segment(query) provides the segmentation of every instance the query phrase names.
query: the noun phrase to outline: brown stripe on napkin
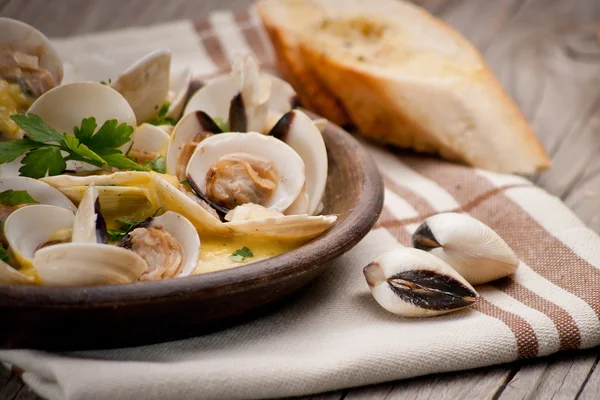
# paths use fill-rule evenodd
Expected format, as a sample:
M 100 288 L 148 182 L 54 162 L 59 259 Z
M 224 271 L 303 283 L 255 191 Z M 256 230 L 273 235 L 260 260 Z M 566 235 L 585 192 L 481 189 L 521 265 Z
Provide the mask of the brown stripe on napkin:
M 223 47 L 214 32 L 212 25 L 208 19 L 202 19 L 194 22 L 194 26 L 199 35 L 201 42 L 204 47 L 206 52 L 218 68 L 225 71 L 230 69 L 230 64 L 226 57 Z
M 470 210 L 470 214 L 491 227 L 510 245 L 520 258 L 535 271 L 556 285 L 572 293 L 588 303 L 599 316 L 600 308 L 594 306 L 589 300 L 595 300 L 598 307 L 598 298 L 587 288 L 582 288 L 579 283 L 573 284 L 568 281 L 574 276 L 585 277 L 599 284 L 600 272 L 576 254 L 542 227 L 518 205 L 508 198 L 503 191 L 498 191 L 496 196 L 491 196 Z M 450 164 L 437 165 L 426 160 L 417 160 L 413 157 L 407 157 L 406 164 L 422 175 L 432 180 L 445 189 L 460 202 L 465 202 L 476 196 L 484 196 L 486 191 L 494 191 L 494 187 L 488 180 L 461 166 Z M 514 287 L 498 287 L 522 303 L 547 315 L 557 327 L 562 350 L 578 348 L 581 343 L 580 331 L 572 317 L 568 312 L 549 300 L 540 297 L 512 280 Z M 564 269 L 567 265 L 575 273 L 564 276 Z M 461 182 L 460 188 L 451 182 Z M 556 260 L 557 254 L 561 255 L 562 260 Z M 549 245 L 539 246 L 545 242 Z
M 498 289 L 521 302 L 529 307 L 541 312 L 549 317 L 555 325 L 559 334 L 560 345 L 559 350 L 562 351 L 576 349 L 581 345 L 581 338 L 580 331 L 571 315 L 565 310 L 555 304 L 540 296 L 524 286 L 509 278 L 490 283 Z
M 259 28 L 256 24 L 251 23 L 250 14 L 249 10 L 247 10 L 233 15 L 240 31 L 248 43 L 261 66 L 272 66 L 272 63 L 268 56 L 266 48 L 266 44 L 263 40 L 260 33 Z
M 518 357 L 519 359 L 536 357 L 539 350 L 539 345 L 537 337 L 531 325 L 524 319 L 518 315 L 501 309 L 481 297 L 473 307 L 476 310 L 486 315 L 499 319 L 514 333 L 516 340 Z

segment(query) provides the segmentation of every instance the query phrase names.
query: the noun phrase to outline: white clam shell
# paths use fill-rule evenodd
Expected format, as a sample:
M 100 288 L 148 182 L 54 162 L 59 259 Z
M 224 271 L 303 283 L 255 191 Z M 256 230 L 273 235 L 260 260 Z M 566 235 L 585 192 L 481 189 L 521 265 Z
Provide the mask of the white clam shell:
M 71 241 L 75 243 L 95 243 L 104 242 L 100 236 L 100 234 L 97 229 L 98 218 L 103 218 L 95 206 L 98 198 L 98 191 L 94 185 L 90 185 L 87 189 L 80 203 L 75 216 Z
M 519 259 L 507 243 L 492 229 L 478 220 L 466 214 L 450 213 L 441 213 L 428 218 L 417 230 L 413 236 L 413 241 L 416 247 L 422 248 L 437 257 L 448 263 L 470 283 L 474 285 L 485 283 L 508 276 L 516 270 L 519 264 Z M 417 237 L 423 237 L 439 244 L 439 246 L 428 246 L 420 246 Z
M 74 212 L 77 209 L 70 199 L 57 189 L 46 183 L 32 178 L 24 177 L 11 177 L 7 178 L 0 178 L 0 192 L 8 190 L 26 190 L 30 196 L 41 204 L 45 204 L 63 208 Z
M 474 288 L 461 276 L 445 262 L 430 254 L 421 250 L 410 248 L 402 248 L 382 254 L 363 270 L 373 297 L 386 310 L 395 314 L 408 317 L 428 317 L 447 313 L 474 304 L 477 294 Z M 431 271 L 444 277 L 449 277 L 457 281 L 472 294 L 471 301 L 461 307 L 446 309 L 424 308 L 403 299 L 392 290 L 389 280 L 400 274 L 411 271 Z
M 168 96 L 167 95 L 167 100 L 170 104 L 169 110 L 165 116 L 178 119 L 182 113 L 191 80 L 191 70 L 187 68 L 180 71 L 174 72 L 171 73 Z
M 304 186 L 305 178 L 304 172 L 305 168 L 304 163 L 298 154 L 290 147 L 280 140 L 256 132 L 242 133 L 236 133 L 232 132 L 215 135 L 203 140 L 196 148 L 187 166 L 186 173 L 188 180 L 193 181 L 195 185 L 203 194 L 206 190 L 206 176 L 211 167 L 215 164 L 224 156 L 235 153 L 242 153 L 264 158 L 272 162 L 278 180 L 275 192 L 267 203 L 262 206 L 281 212 L 288 208 L 296 199 Z
M 337 216 L 282 215 L 282 214 L 255 204 L 245 204 L 235 208 L 226 215 L 226 220 L 230 221 L 225 224 L 232 229 L 235 234 L 264 237 L 266 239 L 289 240 L 306 241 L 318 236 L 330 227 L 337 220 Z
M 147 123 L 144 123 L 137 127 L 131 137 L 132 143 L 131 149 L 151 153 L 157 153 L 163 156 L 166 155 L 171 140 L 171 136 L 166 130 L 161 127 L 152 125 Z
M 180 277 L 189 276 L 195 270 L 200 254 L 201 242 L 198 234 L 193 224 L 182 215 L 171 211 L 168 211 L 161 216 L 153 218 L 150 224 L 151 228 L 160 226 L 172 236 L 181 246 L 183 250 L 183 257 L 181 269 L 178 275 Z
M 231 229 L 205 209 L 158 174 L 153 174 L 151 187 L 153 197 L 156 199 L 158 207 L 166 211 L 173 211 L 182 215 L 192 223 L 198 232 L 203 233 L 221 236 L 231 234 Z
M 40 278 L 45 285 L 65 286 L 82 286 L 129 283 L 138 279 L 147 270 L 147 264 L 140 256 L 129 250 L 119 247 L 105 244 L 89 243 L 65 243 L 51 246 L 38 250 L 33 260 L 33 264 L 37 271 Z
M 0 32 L 3 32 L 0 36 L 0 48 L 8 47 L 13 50 L 21 51 L 28 54 L 34 55 L 39 57 L 39 65 L 50 72 L 52 74 L 57 85 L 61 83 L 63 76 L 63 64 L 58 54 L 46 36 L 28 24 L 12 19 L 0 17 Z
M 197 135 L 202 133 L 207 132 L 208 127 L 203 126 L 201 112 L 198 111 L 187 114 L 177 123 L 173 130 L 166 158 L 166 173 L 173 175 L 177 175 L 178 170 L 179 156 L 184 147 L 189 143 L 193 142 Z M 185 168 L 181 169 L 185 172 Z
M 171 55 L 170 50 L 159 50 L 145 56 L 119 75 L 119 77 L 112 82 L 111 87 L 123 95 L 134 111 L 137 121 L 142 122 L 146 122 L 155 116 L 166 99 L 169 91 L 170 77 Z
M 293 110 L 286 114 L 282 121 L 284 130 L 282 140 L 298 153 L 304 162 L 306 169 L 305 173 L 306 177 L 306 184 L 305 191 L 308 197 L 308 207 L 307 211 L 288 210 L 285 214 L 307 213 L 311 215 L 315 214 L 324 195 L 327 182 L 328 172 L 328 159 L 325 144 L 321 133 L 310 117 L 301 111 L 297 110 Z
M 226 75 L 210 81 L 193 95 L 188 102 L 184 111 L 184 116 L 195 111 L 204 111 L 213 118 L 219 118 L 225 121 L 229 120 L 229 110 L 231 101 L 240 91 L 239 82 L 232 75 Z M 281 115 L 291 110 L 295 100 L 296 94 L 292 87 L 286 82 L 281 79 L 266 73 L 260 73 L 261 81 L 269 80 L 270 84 L 270 96 L 266 104 L 266 113 L 263 128 L 255 129 L 261 133 L 266 133 L 271 128 L 272 124 L 278 120 Z
M 43 244 L 55 239 L 54 235 L 63 230 L 70 231 L 73 226 L 75 217 L 73 211 L 64 208 L 48 205 L 32 205 L 18 209 L 10 214 L 6 220 L 4 226 L 4 230 L 7 241 L 17 260 L 23 269 L 31 268 L 31 262 L 37 249 Z
M 80 126 L 83 118 L 95 117 L 99 128 L 106 120 L 115 119 L 120 123 L 125 123 L 132 126 L 137 126 L 134 112 L 124 97 L 114 89 L 96 82 L 76 82 L 57 87 L 45 93 L 34 102 L 28 112 L 39 116 L 50 126 L 61 133 L 73 134 L 73 126 Z

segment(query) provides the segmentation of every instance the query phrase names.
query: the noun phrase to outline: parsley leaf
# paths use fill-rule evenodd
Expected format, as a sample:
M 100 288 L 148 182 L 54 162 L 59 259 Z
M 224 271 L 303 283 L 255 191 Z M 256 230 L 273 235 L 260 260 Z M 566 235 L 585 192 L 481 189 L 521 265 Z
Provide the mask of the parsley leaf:
M 229 258 L 233 261 L 238 262 L 242 262 L 248 257 L 253 257 L 254 255 L 249 248 L 244 246 L 244 247 L 235 251 Z
M 111 80 L 109 77 L 108 82 L 102 80 L 102 81 L 99 82 L 104 85 L 108 85 L 112 84 L 112 78 Z
M 68 136 L 66 134 L 64 138 L 66 147 L 76 156 L 72 158 L 87 162 L 97 166 L 101 166 L 107 164 L 107 163 L 104 159 L 94 152 L 87 146 L 79 142 L 77 138 L 73 136 Z M 80 157 L 84 159 L 80 159 Z
M 176 120 L 170 117 L 167 117 L 166 115 L 170 107 L 170 103 L 166 100 L 161 107 L 158 113 L 158 115 L 151 119 L 148 123 L 154 125 L 158 126 L 159 125 L 176 125 Z
M 119 147 L 130 141 L 134 128 L 124 123 L 119 124 L 117 120 L 106 120 L 94 135 L 97 123 L 94 117 L 84 118 L 81 123 L 80 127 L 73 127 L 74 136 L 70 136 L 65 133 L 61 134 L 45 123 L 39 116 L 32 114 L 22 114 L 10 116 L 21 128 L 27 132 L 29 138 L 4 142 L 0 142 L 0 164 L 10 162 L 25 154 L 20 171 L 21 175 L 36 178 L 63 173 L 66 168 L 66 161 L 71 160 L 81 161 L 99 167 L 112 167 L 124 170 L 150 171 L 150 169 L 140 165 L 123 155 Z
M 20 156 L 30 150 L 40 147 L 40 144 L 31 140 L 27 138 L 20 140 L 13 140 L 4 142 L 0 142 L 0 164 L 5 163 L 12 162 Z
M 131 220 L 122 220 L 118 219 L 114 221 L 121 225 L 121 229 L 106 229 L 112 241 L 119 241 L 125 236 L 138 224 L 143 221 Z
M 10 261 L 7 250 L 4 248 L 2 244 L 0 244 L 0 260 L 1 260 L 9 265 Z
M 46 124 L 39 115 L 31 114 L 20 114 L 18 115 L 12 115 L 10 118 L 21 127 L 20 128 L 27 132 L 29 137 L 34 141 L 43 143 L 54 142 L 61 144 L 64 136 Z
M 23 166 L 19 170 L 21 175 L 38 179 L 46 176 L 47 172 L 50 175 L 60 175 L 66 168 L 66 163 L 59 148 L 55 147 L 43 147 L 29 151 L 22 161 Z
M 85 141 L 85 144 L 91 148 L 117 148 L 123 145 L 129 141 L 134 128 L 124 123 L 118 125 L 118 120 L 114 119 L 105 121 L 101 128 L 90 139 Z
M 0 204 L 7 206 L 14 206 L 22 204 L 29 204 L 40 203 L 30 196 L 26 190 L 14 190 L 10 189 L 5 191 L 0 192 Z
M 134 161 L 129 158 L 125 157 L 122 153 L 115 153 L 111 154 L 102 155 L 102 157 L 106 162 L 110 166 L 123 170 L 148 171 L 150 170 L 143 166 L 138 164 Z
M 94 117 L 86 118 L 82 119 L 81 127 L 74 126 L 73 129 L 75 136 L 79 141 L 84 142 L 91 138 L 97 127 L 96 121 Z
M 221 130 L 223 132 L 228 132 L 229 130 L 229 126 L 228 122 L 221 118 L 217 117 L 216 116 L 213 120 Z

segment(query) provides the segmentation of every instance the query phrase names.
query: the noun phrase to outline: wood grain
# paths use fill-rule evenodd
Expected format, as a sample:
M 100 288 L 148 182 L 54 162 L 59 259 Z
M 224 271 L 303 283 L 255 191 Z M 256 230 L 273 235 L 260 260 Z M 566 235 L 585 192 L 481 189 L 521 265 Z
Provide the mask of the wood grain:
M 462 31 L 483 53 L 487 61 L 520 107 L 551 154 L 553 161 L 553 169 L 534 178 L 539 185 L 563 199 L 586 224 L 596 232 L 600 232 L 600 152 L 600 49 L 596 35 L 597 23 L 600 19 L 600 2 L 596 0 L 510 0 L 494 1 L 460 0 L 417 0 L 420 4 Z M 323 400 L 404 398 L 413 399 L 466 398 L 485 399 L 598 399 L 600 391 L 599 349 L 585 351 L 493 368 L 431 376 L 356 389 L 306 397 Z M 50 36 L 61 36 L 148 24 L 180 18 L 200 18 L 210 11 L 227 8 L 240 10 L 251 4 L 251 0 L 170 0 L 167 4 L 160 0 L 53 0 L 50 8 L 48 0 L 0 0 L 0 15 L 20 19 L 36 26 Z M 32 391 L 21 386 L 18 377 L 3 369 L 0 373 L 0 399 L 32 399 Z

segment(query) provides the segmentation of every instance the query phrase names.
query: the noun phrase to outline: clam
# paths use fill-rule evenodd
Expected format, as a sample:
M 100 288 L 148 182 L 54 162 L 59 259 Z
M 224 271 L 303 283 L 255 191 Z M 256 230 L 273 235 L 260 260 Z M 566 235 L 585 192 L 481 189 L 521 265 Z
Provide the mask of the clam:
M 143 57 L 123 72 L 110 85 L 123 95 L 134 109 L 137 120 L 141 122 L 146 122 L 155 117 L 165 101 L 169 102 L 169 107 L 166 116 L 177 119 L 183 108 L 191 79 L 191 73 L 189 69 L 180 70 L 174 73 L 171 70 L 171 54 L 169 50 L 158 50 Z
M 299 154 L 305 165 L 306 184 L 303 196 L 298 197 L 303 201 L 286 210 L 286 214 L 301 214 L 306 213 L 312 215 L 316 214 L 325 192 L 328 173 L 328 163 L 326 147 L 321 133 L 313 121 L 304 113 L 298 110 L 292 110 L 283 115 L 274 127 L 270 130 L 269 135 L 281 140 L 287 144 Z
M 21 268 L 21 272 L 27 276 L 34 276 L 33 267 L 33 258 L 38 249 L 53 243 L 58 243 L 70 240 L 75 216 L 72 210 L 50 205 L 30 205 L 16 210 L 9 215 L 4 224 L 4 233 L 10 249 Z
M 254 132 L 247 133 L 224 133 L 207 138 L 198 144 L 186 167 L 186 178 L 199 196 L 205 199 L 215 208 L 225 214 L 238 205 L 249 203 L 258 204 L 281 213 L 292 205 L 304 187 L 305 177 L 304 173 L 305 167 L 301 157 L 289 146 L 273 137 Z
M 43 95 L 34 102 L 28 112 L 40 116 L 44 122 L 59 132 L 72 133 L 74 126 L 80 126 L 83 118 L 95 117 L 99 128 L 106 120 L 115 119 L 120 123 L 125 123 L 132 126 L 137 126 L 135 114 L 128 102 L 120 93 L 108 86 L 94 82 L 75 82 L 54 88 Z
M 485 224 L 466 214 L 450 213 L 441 213 L 428 218 L 420 225 L 413 235 L 413 247 L 426 251 L 443 260 L 450 265 L 470 283 L 474 285 L 485 283 L 508 276 L 516 270 L 519 264 L 519 259 L 507 243 L 493 230 Z
M 219 77 L 209 82 L 195 93 L 190 99 L 184 111 L 184 116 L 195 111 L 203 111 L 215 119 L 217 118 L 229 122 L 229 131 L 255 131 L 266 134 L 282 115 L 293 108 L 297 94 L 288 83 L 276 77 L 259 71 L 258 66 L 251 56 L 237 58 L 234 63 L 231 75 Z
M 158 113 L 158 111 L 166 99 L 169 91 L 170 77 L 171 53 L 167 50 L 159 50 L 145 56 L 119 75 L 110 85 L 112 88 L 121 93 L 131 106 L 135 113 L 136 119 L 141 122 L 145 122 L 149 120 Z
M 9 119 L 10 115 L 24 112 L 36 98 L 61 83 L 63 76 L 63 65 L 57 53 L 46 37 L 33 27 L 22 22 L 6 18 L 0 18 L 0 70 L 0 134 L 11 139 L 19 139 L 23 137 L 23 133 L 15 123 Z
M 143 258 L 133 252 L 123 248 L 107 244 L 106 226 L 99 206 L 97 189 L 92 184 L 84 196 L 74 217 L 71 224 L 72 231 L 71 242 L 52 245 L 38 249 L 34 254 L 32 264 L 39 277 L 44 284 L 61 286 L 111 284 L 132 282 L 140 278 L 143 273 L 147 271 L 148 266 Z M 21 247 L 11 245 L 12 251 Z M 21 209 L 27 210 L 37 206 L 32 206 Z
M 231 229 L 234 234 L 259 237 L 269 240 L 277 240 L 305 242 L 318 236 L 328 229 L 338 218 L 333 215 L 325 216 L 293 215 L 286 215 L 271 209 L 266 208 L 256 204 L 244 204 L 230 211 L 224 218 L 229 221 L 225 225 Z
M 364 268 L 364 274 L 372 294 L 376 301 L 386 310 L 397 315 L 409 317 L 426 317 L 438 315 L 461 309 L 475 304 L 479 295 L 471 285 L 459 274 L 442 260 L 424 251 L 410 248 L 401 248 L 384 254 L 380 256 Z
M 181 277 L 190 275 L 196 267 L 200 253 L 200 239 L 196 230 L 192 223 L 180 214 L 170 211 L 158 217 L 150 217 L 137 225 L 123 238 L 121 246 L 129 249 L 142 257 L 148 265 L 148 270 L 141 276 L 139 280 L 156 280 L 175 277 Z
M 185 170 L 190 158 L 198 144 L 206 138 L 222 131 L 219 127 L 209 115 L 202 111 L 196 111 L 186 115 L 178 122 L 173 131 L 167 153 L 166 160 L 166 173 L 177 176 L 181 180 L 186 179 L 185 174 Z
M 166 155 L 171 139 L 169 131 L 161 127 L 145 123 L 136 128 L 131 137 L 131 147 L 128 151 L 128 155 L 134 158 L 141 163 L 145 161 L 151 160 L 166 156 Z

